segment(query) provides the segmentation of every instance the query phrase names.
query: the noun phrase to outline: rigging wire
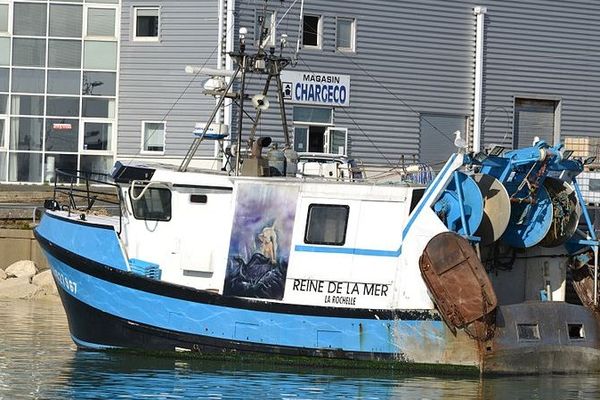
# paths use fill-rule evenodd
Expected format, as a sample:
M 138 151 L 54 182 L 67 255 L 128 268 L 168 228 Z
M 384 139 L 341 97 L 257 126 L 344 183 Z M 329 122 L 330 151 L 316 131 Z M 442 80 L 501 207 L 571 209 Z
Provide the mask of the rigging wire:
M 206 58 L 201 66 L 188 82 L 183 90 L 167 111 L 159 122 L 165 122 L 166 119 L 174 109 L 179 102 L 187 92 L 200 74 L 201 74 L 202 70 L 208 63 L 216 52 L 220 44 L 221 43 L 217 43 L 213 48 L 210 54 Z M 141 148 L 135 155 L 139 155 L 145 146 L 158 130 L 156 127 L 144 141 Z M 225 31 L 225 38 L 234 27 L 235 23 Z M 133 160 L 130 160 L 129 163 L 130 164 Z M 237 10 L 233 11 L 237 13 Z

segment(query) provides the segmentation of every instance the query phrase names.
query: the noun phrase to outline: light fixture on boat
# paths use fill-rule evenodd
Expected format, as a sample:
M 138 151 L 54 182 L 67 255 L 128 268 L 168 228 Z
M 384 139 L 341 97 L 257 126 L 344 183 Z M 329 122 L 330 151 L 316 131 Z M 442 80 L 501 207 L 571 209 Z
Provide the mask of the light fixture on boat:
M 232 77 L 236 71 L 229 70 L 212 68 L 201 67 L 190 65 L 185 66 L 185 72 L 189 74 L 200 74 L 215 77 L 219 76 L 224 77 Z
M 248 32 L 247 28 L 243 27 L 242 26 L 239 30 L 239 38 L 240 40 L 244 40 L 245 39 Z
M 206 80 L 203 85 L 204 91 L 206 93 L 220 92 L 224 90 L 226 86 L 223 77 L 218 76 L 214 76 Z
M 258 110 L 264 111 L 268 109 L 270 104 L 269 101 L 265 95 L 261 94 L 257 94 L 252 97 L 252 103 L 255 109 Z
M 585 158 L 583 162 L 584 165 L 588 165 L 592 163 L 596 160 L 596 158 L 595 156 L 591 156 L 586 158 Z

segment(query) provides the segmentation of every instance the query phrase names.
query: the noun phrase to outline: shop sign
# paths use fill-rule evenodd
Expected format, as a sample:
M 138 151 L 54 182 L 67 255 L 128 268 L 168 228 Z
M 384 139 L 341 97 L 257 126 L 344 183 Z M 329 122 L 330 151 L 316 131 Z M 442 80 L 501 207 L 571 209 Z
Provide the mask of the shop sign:
M 306 104 L 330 106 L 349 106 L 350 100 L 350 75 L 344 75 L 319 73 L 296 71 L 281 71 L 281 78 L 283 86 L 284 99 L 289 102 Z

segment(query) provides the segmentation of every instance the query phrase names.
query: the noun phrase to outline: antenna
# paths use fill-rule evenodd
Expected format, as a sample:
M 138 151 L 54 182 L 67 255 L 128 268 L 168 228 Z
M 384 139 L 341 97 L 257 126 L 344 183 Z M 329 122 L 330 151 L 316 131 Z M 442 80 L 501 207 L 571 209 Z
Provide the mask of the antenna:
M 302 36 L 303 28 L 303 24 L 304 0 L 301 0 L 300 10 L 299 17 L 298 34 L 297 38 L 296 51 L 293 57 L 293 61 L 294 65 L 296 63 L 298 58 L 298 54 L 300 50 L 300 43 Z

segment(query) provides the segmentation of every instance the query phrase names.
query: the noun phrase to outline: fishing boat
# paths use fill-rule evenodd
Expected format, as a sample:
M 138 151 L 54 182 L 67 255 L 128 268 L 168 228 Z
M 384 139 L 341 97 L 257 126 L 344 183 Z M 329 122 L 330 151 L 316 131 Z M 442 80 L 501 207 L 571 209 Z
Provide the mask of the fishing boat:
M 412 365 L 465 367 L 484 373 L 566 373 L 600 371 L 600 342 L 597 274 L 598 242 L 576 178 L 585 165 L 564 148 L 538 141 L 528 148 L 509 150 L 497 146 L 485 152 L 469 153 L 458 135 L 456 151 L 427 186 L 410 182 L 380 183 L 367 181 L 351 161 L 334 157 L 324 160 L 305 158 L 306 176 L 297 167 L 299 156 L 290 149 L 282 95 L 278 96 L 285 142 L 282 150 L 272 149 L 266 158 L 262 153 L 272 139 L 263 137 L 242 141 L 243 109 L 239 113 L 237 145 L 227 151 L 230 167 L 222 171 L 194 170 L 188 165 L 203 140 L 223 138 L 223 133 L 210 128 L 217 111 L 199 131 L 180 167 L 119 162 L 108 177 L 80 172 L 57 171 L 57 177 L 71 185 L 58 184 L 34 233 L 50 263 L 66 313 L 73 341 L 81 349 L 161 351 L 224 355 L 272 355 L 313 360 L 375 361 L 396 367 Z M 267 77 L 265 93 L 253 97 L 257 124 L 266 108 L 264 95 L 273 80 L 282 94 L 279 73 L 290 61 L 273 50 L 247 54 L 243 42 L 233 54 L 238 66 L 220 92 L 219 108 L 225 98 L 236 98 L 243 108 L 245 75 L 258 72 Z M 567 302 L 567 286 L 575 289 L 577 301 Z M 100 212 L 96 205 L 109 203 L 116 212 Z M 327 162 L 317 174 L 310 163 Z

